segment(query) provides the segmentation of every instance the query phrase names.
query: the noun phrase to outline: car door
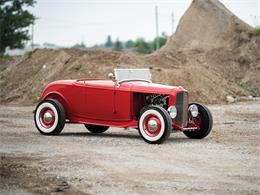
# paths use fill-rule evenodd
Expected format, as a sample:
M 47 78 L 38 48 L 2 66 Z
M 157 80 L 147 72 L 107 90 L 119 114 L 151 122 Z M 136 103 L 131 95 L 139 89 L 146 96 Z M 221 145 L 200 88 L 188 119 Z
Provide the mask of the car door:
M 112 86 L 104 86 L 87 84 L 86 82 L 85 87 L 85 114 L 86 118 L 98 120 L 102 120 L 109 121 L 113 120 L 115 117 L 115 108 L 114 104 L 115 100 L 114 101 L 115 96 L 115 92 L 114 85 Z
M 115 93 L 114 102 L 114 110 L 115 108 L 114 115 L 114 120 L 119 121 L 128 121 L 132 119 L 131 112 L 131 107 L 133 99 L 132 98 L 132 94 L 129 89 L 121 86 L 117 86 L 116 85 L 114 95 Z

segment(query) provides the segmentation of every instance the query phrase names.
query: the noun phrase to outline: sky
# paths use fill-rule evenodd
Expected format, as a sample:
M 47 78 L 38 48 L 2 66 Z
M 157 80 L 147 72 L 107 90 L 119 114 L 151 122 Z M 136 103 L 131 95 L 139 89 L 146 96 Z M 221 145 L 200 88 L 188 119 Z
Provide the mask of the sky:
M 62 46 L 72 46 L 83 41 L 86 46 L 92 46 L 96 44 L 101 44 L 105 42 L 109 34 L 114 42 L 118 38 L 121 42 L 142 37 L 148 40 L 153 40 L 156 35 L 155 20 L 155 6 L 158 6 L 159 33 L 165 32 L 167 35 L 171 35 L 175 30 L 181 17 L 191 4 L 192 0 L 37 0 L 37 2 L 31 10 L 37 18 L 34 27 L 34 43 L 53 43 Z M 259 25 L 260 19 L 260 0 L 220 0 L 224 5 L 245 22 L 252 26 Z M 172 13 L 174 13 L 174 29 L 172 29 Z

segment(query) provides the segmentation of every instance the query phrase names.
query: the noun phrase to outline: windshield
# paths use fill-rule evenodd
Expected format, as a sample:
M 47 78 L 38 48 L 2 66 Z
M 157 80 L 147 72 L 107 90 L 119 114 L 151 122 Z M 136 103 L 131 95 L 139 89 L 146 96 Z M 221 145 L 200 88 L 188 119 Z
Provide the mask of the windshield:
M 120 84 L 121 82 L 128 81 L 138 81 L 138 80 L 142 81 L 151 82 L 151 74 L 149 69 L 114 69 L 115 77 L 117 84 Z

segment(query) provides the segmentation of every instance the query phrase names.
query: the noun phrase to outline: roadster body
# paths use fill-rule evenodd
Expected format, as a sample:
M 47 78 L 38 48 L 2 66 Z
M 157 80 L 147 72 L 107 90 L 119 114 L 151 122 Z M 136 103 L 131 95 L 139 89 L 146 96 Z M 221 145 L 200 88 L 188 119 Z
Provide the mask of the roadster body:
M 90 79 L 68 80 L 55 81 L 47 85 L 40 98 L 40 101 L 34 112 L 34 120 L 37 128 L 43 135 L 56 135 L 60 133 L 66 123 L 83 123 L 90 132 L 95 133 L 102 133 L 112 126 L 126 128 L 134 128 L 138 129 L 141 136 L 147 143 L 161 143 L 167 139 L 172 132 L 176 131 L 180 131 L 191 138 L 202 138 L 208 135 L 211 130 L 213 121 L 210 111 L 203 105 L 195 103 L 189 105 L 188 93 L 184 88 L 175 86 L 170 86 L 152 83 L 149 69 L 115 69 L 114 75 L 109 79 Z

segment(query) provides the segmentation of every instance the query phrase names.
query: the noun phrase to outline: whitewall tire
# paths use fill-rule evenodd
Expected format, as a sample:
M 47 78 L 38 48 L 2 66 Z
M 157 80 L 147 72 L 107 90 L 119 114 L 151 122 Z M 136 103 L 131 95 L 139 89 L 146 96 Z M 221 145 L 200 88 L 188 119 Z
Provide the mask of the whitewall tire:
M 150 106 L 143 108 L 141 112 L 138 124 L 139 129 L 139 133 L 144 140 L 149 143 L 154 144 L 159 144 L 164 142 L 169 136 L 171 132 L 172 126 L 172 121 L 168 113 L 164 108 L 157 106 Z
M 37 105 L 34 115 L 34 118 L 35 124 L 40 133 L 46 135 L 56 135 L 60 133 L 63 129 L 65 124 L 65 112 L 63 106 L 56 100 L 49 99 L 41 102 Z

